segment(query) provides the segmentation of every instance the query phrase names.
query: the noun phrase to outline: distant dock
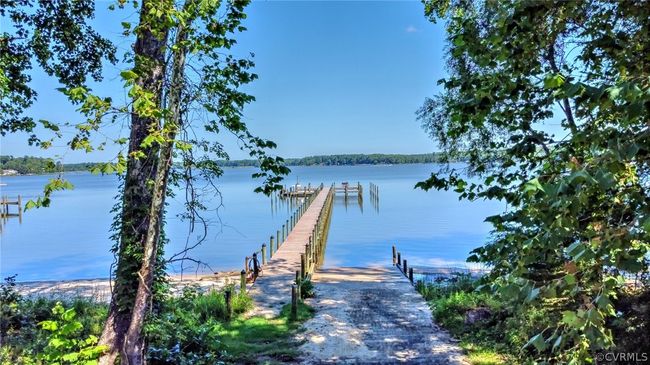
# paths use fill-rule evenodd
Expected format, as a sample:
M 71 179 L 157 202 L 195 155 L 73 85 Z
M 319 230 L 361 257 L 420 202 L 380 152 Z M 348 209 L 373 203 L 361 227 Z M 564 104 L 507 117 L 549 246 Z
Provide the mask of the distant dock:
M 22 220 L 22 199 L 20 195 L 18 195 L 17 198 L 12 199 L 4 195 L 0 200 L 0 218 L 5 219 L 12 217 L 18 217 L 21 222 Z M 16 206 L 15 210 L 13 213 L 11 206 Z

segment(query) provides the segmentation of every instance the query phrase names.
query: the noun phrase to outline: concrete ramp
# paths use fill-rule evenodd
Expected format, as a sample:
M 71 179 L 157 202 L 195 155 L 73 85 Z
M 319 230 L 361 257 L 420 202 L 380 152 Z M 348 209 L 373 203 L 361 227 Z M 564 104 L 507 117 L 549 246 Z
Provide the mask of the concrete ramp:
M 309 364 L 426 364 L 431 365 L 442 364 L 467 365 L 466 361 L 461 349 L 454 343 L 446 332 L 435 325 L 428 305 L 401 273 L 395 267 L 382 267 L 364 268 L 341 267 L 318 270 L 313 277 L 317 296 L 306 301 L 316 309 L 315 317 L 304 324 L 307 331 L 303 335 L 306 342 L 301 348 L 304 356 L 300 363 Z

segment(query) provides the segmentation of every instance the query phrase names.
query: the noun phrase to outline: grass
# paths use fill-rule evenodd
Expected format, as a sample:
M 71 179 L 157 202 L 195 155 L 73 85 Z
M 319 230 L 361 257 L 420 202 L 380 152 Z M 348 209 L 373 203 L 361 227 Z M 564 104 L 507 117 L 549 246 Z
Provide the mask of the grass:
M 301 302 L 298 308 L 297 320 L 289 320 L 290 306 L 285 306 L 277 317 L 268 319 L 261 317 L 246 317 L 245 313 L 254 307 L 249 295 L 236 293 L 232 297 L 232 317 L 228 314 L 225 299 L 225 290 L 234 290 L 231 286 L 218 291 L 199 292 L 198 288 L 187 287 L 180 296 L 168 296 L 156 305 L 155 311 L 147 318 L 143 331 L 148 345 L 147 361 L 152 365 L 186 364 L 203 365 L 220 363 L 235 364 L 272 364 L 290 362 L 296 359 L 300 343 L 294 338 L 302 323 L 313 316 L 313 309 Z M 31 364 L 37 363 L 36 355 L 43 352 L 50 338 L 50 333 L 37 326 L 40 321 L 52 320 L 55 301 L 48 299 L 23 299 L 15 290 L 12 281 L 5 284 L 0 284 L 0 336 L 3 340 L 0 349 L 0 365 Z M 73 334 L 75 339 L 84 339 L 90 335 L 98 336 L 101 332 L 107 313 L 107 304 L 72 298 L 62 304 L 66 309 L 73 308 L 82 328 Z
M 460 275 L 451 278 L 428 284 L 418 283 L 416 288 L 429 304 L 432 310 L 436 322 L 449 331 L 452 336 L 461 340 L 460 345 L 465 351 L 469 362 L 473 365 L 493 365 L 512 364 L 514 359 L 508 353 L 507 347 L 502 342 L 504 328 L 495 315 L 501 310 L 500 303 L 490 295 L 474 292 L 473 280 L 468 276 Z M 466 324 L 465 317 L 467 312 L 478 307 L 489 308 L 493 314 L 491 318 L 471 324 Z
M 249 318 L 239 317 L 229 322 L 221 324 L 218 328 L 218 332 L 225 350 L 226 358 L 234 363 L 270 363 L 294 360 L 298 354 L 297 348 L 299 344 L 294 338 L 295 333 L 299 330 L 301 322 L 313 317 L 313 309 L 300 302 L 298 309 L 298 317 L 296 321 L 289 320 L 290 305 L 286 305 L 279 316 L 269 319 L 257 316 Z
M 479 345 L 471 341 L 462 341 L 460 345 L 467 353 L 468 362 L 473 365 L 495 365 L 510 364 L 512 363 L 512 359 L 488 347 Z

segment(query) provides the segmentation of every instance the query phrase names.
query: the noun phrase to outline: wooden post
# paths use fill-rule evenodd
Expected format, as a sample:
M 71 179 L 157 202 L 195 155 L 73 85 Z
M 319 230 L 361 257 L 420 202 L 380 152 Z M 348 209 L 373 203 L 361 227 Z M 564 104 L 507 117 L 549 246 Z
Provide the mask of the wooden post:
M 245 273 L 248 274 L 249 270 L 249 258 L 247 255 L 245 258 L 244 267 Z
M 267 263 L 266 248 L 266 244 L 263 244 L 261 249 L 262 259 L 262 265 L 266 265 Z
M 414 280 L 413 275 L 413 268 L 411 267 L 410 266 L 409 271 L 408 278 L 409 276 L 409 280 L 413 285 Z
M 274 237 L 272 236 L 270 236 L 270 255 L 268 256 L 272 257 L 274 252 Z
M 407 261 L 405 258 L 403 261 L 403 272 L 406 277 L 408 274 L 408 270 Z
M 397 254 L 397 266 L 401 266 L 401 254 L 399 251 Z
M 396 263 L 396 258 L 397 260 L 396 253 L 396 248 L 394 244 L 392 247 L 392 262 L 394 266 Z
M 282 228 L 282 242 L 286 241 L 287 239 L 287 225 L 286 227 L 283 223 Z
M 291 301 L 291 307 L 290 316 L 291 320 L 296 320 L 297 318 L 297 311 L 298 301 L 297 292 L 297 288 L 296 284 L 292 284 Z
M 242 270 L 240 274 L 240 292 L 242 293 L 246 293 L 246 271 L 244 270 Z
M 301 274 L 299 270 L 297 270 L 296 273 L 296 278 L 295 283 L 297 287 L 297 295 L 300 299 L 301 297 L 301 287 L 302 283 Z
M 226 316 L 228 320 L 230 320 L 232 316 L 232 295 L 231 290 L 226 290 L 225 292 L 226 312 Z
M 304 278 L 306 274 L 305 269 L 306 265 L 305 258 L 305 254 L 303 253 L 300 254 L 301 270 L 301 278 Z
M 280 231 L 278 229 L 276 232 L 277 248 L 278 249 L 279 249 L 282 243 L 280 235 Z

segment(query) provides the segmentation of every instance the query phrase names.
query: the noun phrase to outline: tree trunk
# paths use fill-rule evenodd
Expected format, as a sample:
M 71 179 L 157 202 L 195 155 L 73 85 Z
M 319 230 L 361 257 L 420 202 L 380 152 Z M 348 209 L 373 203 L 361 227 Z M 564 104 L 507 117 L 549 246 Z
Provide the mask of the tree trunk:
M 181 46 L 186 37 L 185 27 L 179 26 L 175 44 L 179 47 L 174 51 L 171 88 L 168 93 L 167 106 L 171 114 L 164 123 L 163 130 L 165 141 L 161 146 L 153 192 L 153 198 L 149 215 L 149 224 L 144 249 L 144 255 L 141 267 L 139 271 L 139 283 L 129 327 L 125 338 L 124 347 L 125 354 L 129 365 L 140 365 L 144 363 L 144 340 L 141 332 L 152 293 L 152 287 L 157 259 L 158 248 L 166 194 L 168 185 L 169 175 L 172 165 L 174 142 L 177 132 L 181 126 L 181 97 L 184 84 L 185 47 Z
M 118 237 L 119 241 L 115 280 L 109 312 L 100 340 L 100 344 L 107 345 L 109 350 L 100 358 L 100 364 L 113 365 L 120 356 L 124 365 L 128 361 L 125 356 L 128 352 L 124 348 L 126 334 L 129 328 L 136 297 L 136 289 L 139 283 L 138 272 L 144 252 L 144 245 L 148 238 L 150 222 L 150 210 L 154 196 L 148 182 L 155 178 L 158 162 L 159 147 L 155 145 L 145 148 L 141 147 L 150 127 L 160 123 L 156 118 L 143 117 L 132 112 L 129 150 L 129 154 L 139 151 L 144 153 L 144 157 L 136 158 L 129 156 L 123 189 L 122 207 Z M 164 78 L 164 57 L 168 34 L 166 30 L 153 33 L 147 26 L 146 11 L 149 7 L 150 0 L 145 0 L 142 4 L 140 19 L 140 24 L 144 25 L 138 32 L 134 48 L 136 62 L 135 71 L 139 76 L 137 84 L 145 90 L 157 96 L 157 104 L 160 105 Z

